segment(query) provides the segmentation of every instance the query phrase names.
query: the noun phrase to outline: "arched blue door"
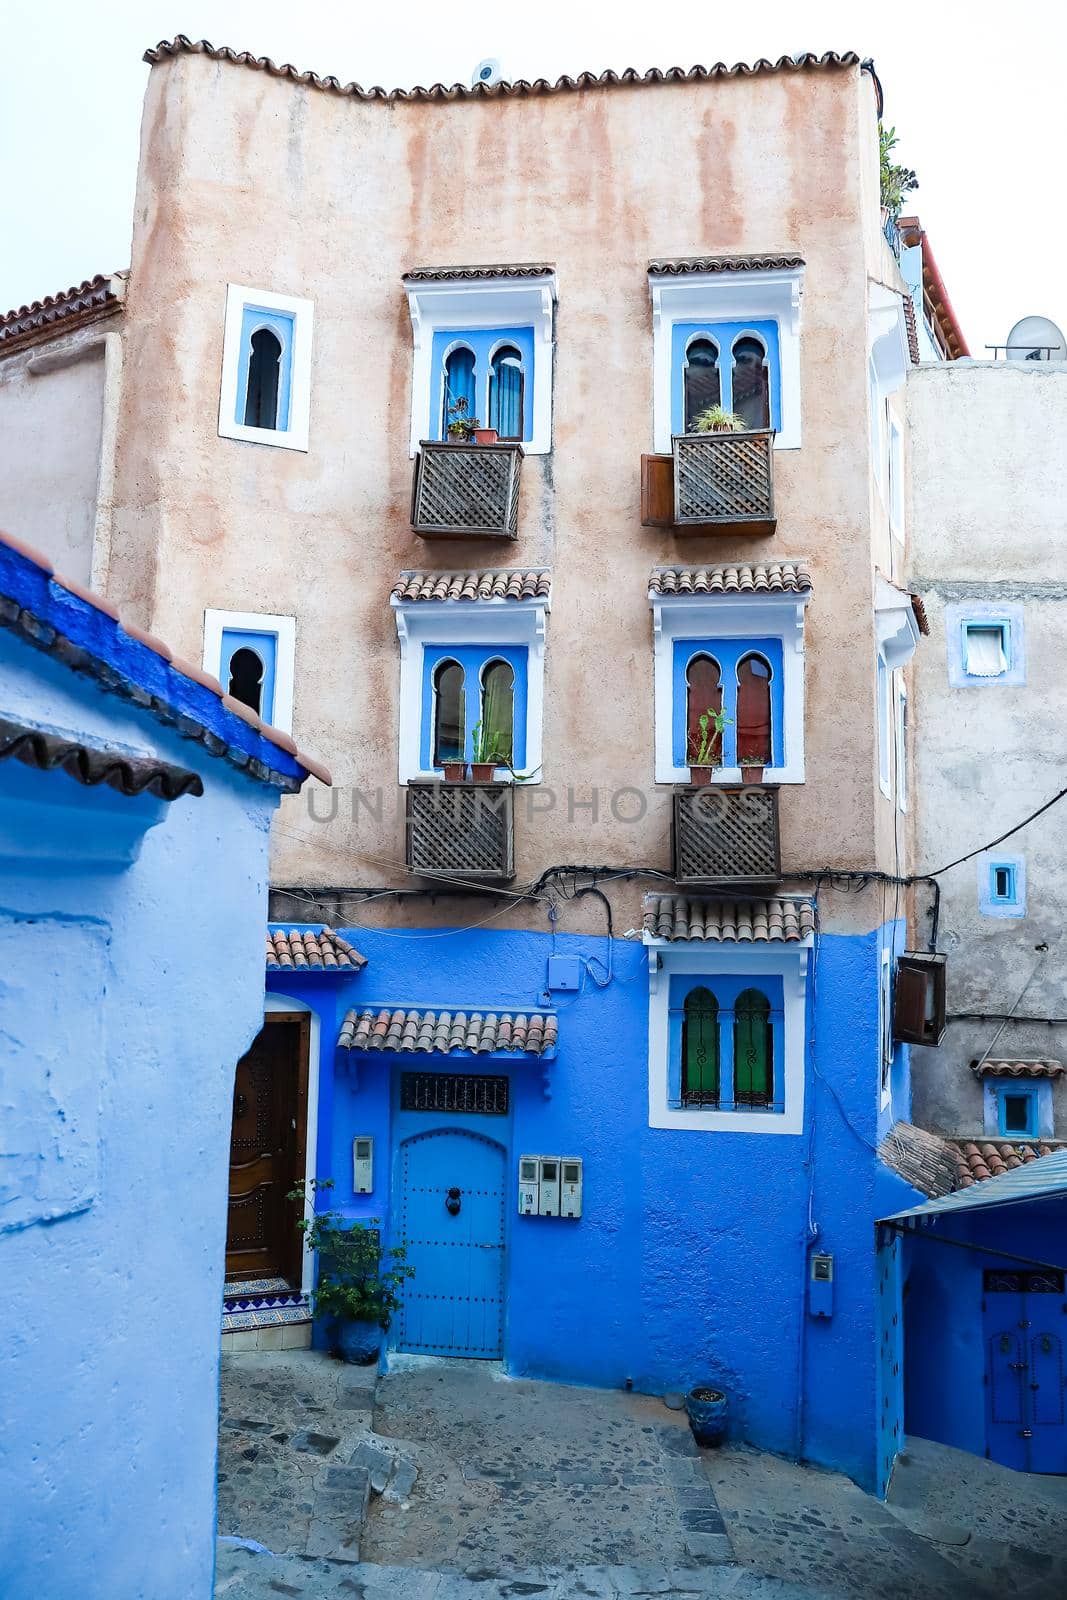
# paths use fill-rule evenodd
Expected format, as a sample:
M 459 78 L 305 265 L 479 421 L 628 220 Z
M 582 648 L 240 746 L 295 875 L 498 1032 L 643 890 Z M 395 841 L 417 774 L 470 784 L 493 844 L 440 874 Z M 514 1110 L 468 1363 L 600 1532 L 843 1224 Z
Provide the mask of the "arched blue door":
M 1063 1272 L 1051 1269 L 1036 1271 L 987 1269 L 984 1274 L 984 1330 L 986 1347 L 987 1457 L 1017 1470 L 1053 1474 L 1067 1473 L 1067 1365 L 1061 1328 L 1067 1308 Z
M 401 1144 L 400 1236 L 416 1274 L 404 1287 L 403 1306 L 398 1318 L 398 1347 L 405 1351 L 441 1355 L 492 1358 L 502 1354 L 503 1320 L 505 1155 L 501 1145 L 461 1129 L 441 1129 L 414 1136 Z

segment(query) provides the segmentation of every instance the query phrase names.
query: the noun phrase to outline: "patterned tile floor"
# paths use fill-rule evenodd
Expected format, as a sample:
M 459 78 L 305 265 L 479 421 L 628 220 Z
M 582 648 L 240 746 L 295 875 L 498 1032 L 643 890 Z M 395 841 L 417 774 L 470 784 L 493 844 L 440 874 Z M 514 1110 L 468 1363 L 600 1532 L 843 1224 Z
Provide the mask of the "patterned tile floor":
M 310 1311 L 307 1298 L 283 1277 L 228 1281 L 224 1290 L 222 1322 L 222 1333 L 228 1333 L 310 1322 Z

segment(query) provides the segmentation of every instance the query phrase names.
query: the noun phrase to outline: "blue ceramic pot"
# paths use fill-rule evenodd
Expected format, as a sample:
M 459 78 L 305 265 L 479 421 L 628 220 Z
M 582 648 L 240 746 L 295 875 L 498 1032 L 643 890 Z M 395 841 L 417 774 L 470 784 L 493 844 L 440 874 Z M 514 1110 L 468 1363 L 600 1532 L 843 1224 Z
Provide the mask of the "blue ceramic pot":
M 692 1433 L 698 1445 L 706 1447 L 714 1447 L 721 1444 L 726 1435 L 728 1424 L 729 1400 L 726 1392 L 707 1384 L 693 1387 L 686 1396 L 685 1406 Z
M 336 1319 L 333 1325 L 333 1340 L 335 1351 L 347 1363 L 368 1365 L 377 1360 L 381 1344 L 382 1330 L 378 1322 L 348 1319 Z

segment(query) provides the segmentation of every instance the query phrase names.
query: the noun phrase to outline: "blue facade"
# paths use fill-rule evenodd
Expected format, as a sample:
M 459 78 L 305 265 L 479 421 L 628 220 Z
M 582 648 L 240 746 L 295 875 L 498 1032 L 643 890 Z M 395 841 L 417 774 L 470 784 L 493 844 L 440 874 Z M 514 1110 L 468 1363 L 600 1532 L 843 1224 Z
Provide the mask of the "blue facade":
M 370 962 L 357 977 L 342 980 L 292 972 L 270 974 L 270 992 L 308 1005 L 320 1015 L 317 1175 L 336 1179 L 333 1200 L 354 1218 L 378 1218 L 393 1243 L 403 1234 L 405 1140 L 443 1127 L 490 1142 L 503 1149 L 502 1357 L 511 1374 L 660 1393 L 710 1376 L 732 1389 L 740 1434 L 763 1447 L 833 1465 L 874 1488 L 878 1393 L 876 1343 L 878 1321 L 874 1221 L 886 1174 L 873 1152 L 893 1113 L 878 1110 L 880 933 L 818 938 L 809 988 L 804 1132 L 794 1136 L 651 1129 L 648 1124 L 648 952 L 634 941 L 613 941 L 609 984 L 590 982 L 588 962 L 608 963 L 603 939 L 520 931 L 342 929 Z M 334 1046 L 346 1010 L 417 1007 L 526 1011 L 549 1006 L 559 1015 L 558 1051 L 552 1060 L 488 1054 L 346 1054 Z M 511 1097 L 507 1116 L 461 1116 L 399 1111 L 399 1074 L 408 1071 L 507 1074 Z M 580 1220 L 518 1215 L 517 1158 L 526 1154 L 574 1156 L 584 1161 L 584 1211 Z M 834 1313 L 816 1318 L 807 1305 L 811 1249 L 834 1256 Z M 586 973 L 579 994 L 550 996 L 545 990 L 548 955 L 576 956 Z M 375 1191 L 357 1197 L 352 1190 L 352 1139 L 358 1134 L 375 1139 Z M 456 1152 L 445 1149 L 433 1182 L 441 1184 Z M 913 1194 L 893 1178 L 899 1204 Z M 390 1336 L 403 1343 L 403 1318 Z

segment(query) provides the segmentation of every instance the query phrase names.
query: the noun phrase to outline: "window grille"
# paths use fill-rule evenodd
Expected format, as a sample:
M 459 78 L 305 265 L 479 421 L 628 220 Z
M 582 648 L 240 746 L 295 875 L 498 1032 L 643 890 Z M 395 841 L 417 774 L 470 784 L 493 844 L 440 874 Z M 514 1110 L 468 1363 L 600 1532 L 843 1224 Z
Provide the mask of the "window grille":
M 505 1076 L 419 1072 L 401 1073 L 400 1108 L 405 1111 L 506 1115 L 509 1108 L 509 1079 Z

